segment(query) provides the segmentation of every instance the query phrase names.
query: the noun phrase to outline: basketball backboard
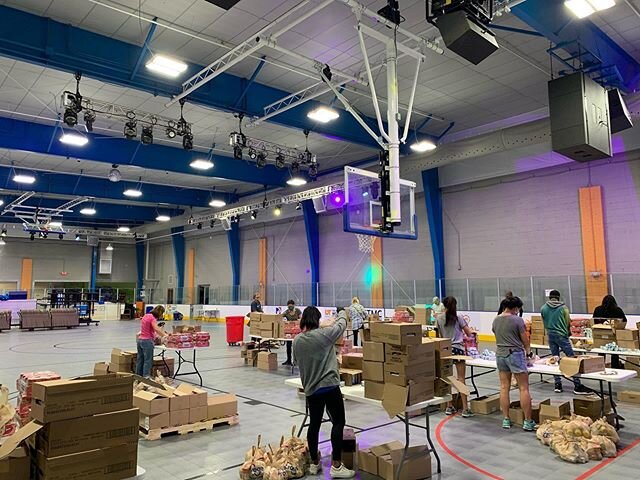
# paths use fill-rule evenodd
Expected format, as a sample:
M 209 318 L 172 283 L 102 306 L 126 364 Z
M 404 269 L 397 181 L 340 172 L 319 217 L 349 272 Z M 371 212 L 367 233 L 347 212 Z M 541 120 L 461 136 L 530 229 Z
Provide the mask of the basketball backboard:
M 344 231 L 353 233 L 386 237 L 408 239 L 417 239 L 417 218 L 415 212 L 415 182 L 400 179 L 401 215 L 401 224 L 394 226 L 394 232 L 382 232 L 380 228 L 382 220 L 382 200 L 385 193 L 381 191 L 380 180 L 377 173 L 352 167 L 346 166 L 344 172 L 344 204 L 343 211 Z

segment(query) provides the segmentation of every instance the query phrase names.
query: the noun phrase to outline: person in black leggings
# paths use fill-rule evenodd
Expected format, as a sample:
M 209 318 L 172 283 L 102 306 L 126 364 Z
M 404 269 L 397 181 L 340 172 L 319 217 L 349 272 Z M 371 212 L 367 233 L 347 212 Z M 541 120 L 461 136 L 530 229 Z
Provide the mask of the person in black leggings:
M 310 475 L 317 475 L 321 470 L 318 446 L 319 433 L 325 409 L 332 423 L 331 439 L 332 449 L 332 459 L 330 473 L 331 478 L 353 478 L 356 472 L 345 467 L 341 460 L 345 414 L 344 404 L 340 388 L 340 380 L 334 346 L 337 340 L 342 337 L 347 325 L 347 317 L 344 309 L 338 309 L 338 319 L 331 327 L 319 328 L 321 313 L 316 307 L 307 307 L 303 312 L 300 325 L 302 332 L 294 339 L 293 346 L 294 363 L 298 365 L 309 411 L 309 426 L 307 432 L 307 439 L 311 458 Z

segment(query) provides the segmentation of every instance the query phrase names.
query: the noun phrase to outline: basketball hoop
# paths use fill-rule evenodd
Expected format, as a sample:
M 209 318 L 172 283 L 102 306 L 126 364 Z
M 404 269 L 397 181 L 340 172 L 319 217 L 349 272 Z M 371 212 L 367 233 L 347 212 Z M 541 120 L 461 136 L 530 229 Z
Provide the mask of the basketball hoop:
M 356 235 L 358 242 L 358 247 L 360 252 L 367 253 L 372 253 L 374 249 L 374 241 L 376 237 L 371 235 L 357 234 Z

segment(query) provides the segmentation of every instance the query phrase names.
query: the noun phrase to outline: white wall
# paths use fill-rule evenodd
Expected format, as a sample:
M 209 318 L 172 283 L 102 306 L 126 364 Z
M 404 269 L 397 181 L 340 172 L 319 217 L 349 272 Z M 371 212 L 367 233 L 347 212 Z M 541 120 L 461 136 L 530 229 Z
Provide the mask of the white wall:
M 195 248 L 195 285 L 210 285 L 211 287 L 231 285 L 231 265 L 227 237 L 225 233 L 217 233 L 212 235 L 193 238 L 187 238 L 186 245 L 187 251 L 191 248 Z

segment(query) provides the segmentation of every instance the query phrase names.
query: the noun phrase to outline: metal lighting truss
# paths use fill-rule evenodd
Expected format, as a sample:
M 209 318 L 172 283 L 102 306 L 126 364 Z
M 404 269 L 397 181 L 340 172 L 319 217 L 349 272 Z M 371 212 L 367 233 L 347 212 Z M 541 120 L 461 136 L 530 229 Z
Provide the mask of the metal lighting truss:
M 284 146 L 264 140 L 249 137 L 245 137 L 246 141 L 245 147 L 254 149 L 257 153 L 261 153 L 276 155 L 280 155 L 302 165 L 307 165 L 316 163 L 316 156 L 307 151 L 303 151 L 293 148 Z M 274 159 L 267 156 L 267 160 L 273 163 Z
M 77 228 L 70 228 L 66 230 L 67 233 L 72 234 L 90 236 L 96 236 L 100 238 L 128 239 L 136 239 L 141 240 L 147 238 L 147 234 L 132 232 L 124 233 L 126 232 L 122 232 L 103 230 L 97 230 Z
M 92 197 L 78 197 L 59 206 L 54 208 L 25 205 L 23 204 L 37 193 L 34 192 L 26 192 L 11 202 L 4 208 L 2 213 L 11 213 L 23 222 L 24 230 L 28 232 L 56 233 L 61 234 L 68 233 L 61 227 L 53 226 L 49 225 L 54 218 L 62 218 L 63 213 L 71 213 L 73 208 L 83 203 L 92 199 Z

